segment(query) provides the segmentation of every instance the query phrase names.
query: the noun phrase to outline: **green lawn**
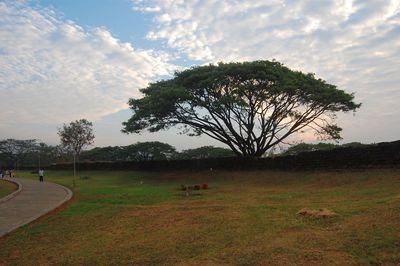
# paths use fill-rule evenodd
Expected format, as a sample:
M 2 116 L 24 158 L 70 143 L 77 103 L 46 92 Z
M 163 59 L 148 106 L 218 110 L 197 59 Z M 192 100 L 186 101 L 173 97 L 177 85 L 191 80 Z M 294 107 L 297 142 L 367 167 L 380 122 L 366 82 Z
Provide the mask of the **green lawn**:
M 15 184 L 2 180 L 0 180 L 0 198 L 6 196 L 11 193 L 17 189 L 17 186 Z
M 227 172 L 218 171 L 206 172 L 147 173 L 133 172 L 79 172 L 84 179 L 77 178 L 74 187 L 70 172 L 46 172 L 45 180 L 56 182 L 75 189 L 76 198 L 66 208 L 20 229 L 0 240 L 0 265 L 130 265 L 167 264 L 196 265 L 235 264 L 239 265 L 276 264 L 320 265 L 371 264 L 400 264 L 400 170 L 371 170 L 367 171 L 331 172 L 283 172 L 273 171 Z M 327 208 L 336 212 L 338 216 L 322 219 L 301 217 L 296 214 L 302 207 L 315 208 Z M 211 189 L 199 191 L 188 197 L 178 190 L 179 184 L 191 184 L 208 183 Z M 25 178 L 38 178 L 28 173 L 18 173 Z

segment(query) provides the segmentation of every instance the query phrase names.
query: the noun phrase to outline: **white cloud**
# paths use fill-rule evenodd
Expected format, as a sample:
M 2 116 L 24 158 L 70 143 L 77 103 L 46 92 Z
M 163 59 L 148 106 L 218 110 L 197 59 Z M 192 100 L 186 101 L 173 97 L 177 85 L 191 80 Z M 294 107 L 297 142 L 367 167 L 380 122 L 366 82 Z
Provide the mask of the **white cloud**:
M 122 42 L 116 38 L 105 28 L 84 29 L 72 21 L 64 20 L 52 10 L 33 8 L 23 3 L 15 3 L 11 2 L 0 2 L 0 89 L 1 101 L 0 124 L 37 123 L 52 123 L 58 124 L 84 117 L 94 121 L 105 115 L 110 114 L 125 108 L 129 97 L 138 96 L 138 89 L 146 86 L 149 81 L 171 73 L 176 67 L 168 63 L 169 59 L 167 54 L 150 50 L 135 49 L 130 43 Z
M 154 27 L 147 37 L 152 40 L 164 41 L 166 45 L 179 51 L 188 57 L 206 62 L 275 59 L 284 63 L 291 68 L 313 73 L 349 92 L 356 92 L 356 101 L 362 101 L 363 105 L 356 117 L 341 117 L 340 121 L 350 129 L 352 121 L 361 125 L 356 136 L 353 129 L 348 131 L 354 135 L 346 135 L 346 127 L 344 134 L 349 140 L 362 139 L 369 141 L 379 141 L 379 136 L 364 136 L 373 127 L 386 127 L 393 139 L 399 138 L 400 130 L 399 119 L 400 115 L 400 90 L 398 86 L 400 80 L 400 0 L 332 0 L 328 1 L 312 0 L 287 0 L 253 1 L 225 0 L 212 1 L 192 0 L 176 2 L 161 0 L 135 1 L 136 6 L 143 9 L 147 6 L 157 6 L 158 10 L 154 14 Z

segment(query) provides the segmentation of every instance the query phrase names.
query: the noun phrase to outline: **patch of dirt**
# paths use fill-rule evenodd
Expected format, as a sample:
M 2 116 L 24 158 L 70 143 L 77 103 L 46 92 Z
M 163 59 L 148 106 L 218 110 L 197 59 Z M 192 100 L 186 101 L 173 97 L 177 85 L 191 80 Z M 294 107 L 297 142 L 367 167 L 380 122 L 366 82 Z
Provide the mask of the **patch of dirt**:
M 308 217 L 323 218 L 327 218 L 332 217 L 337 215 L 336 213 L 328 209 L 324 208 L 318 209 L 319 210 L 304 208 L 303 208 L 297 212 L 297 214 L 303 216 Z

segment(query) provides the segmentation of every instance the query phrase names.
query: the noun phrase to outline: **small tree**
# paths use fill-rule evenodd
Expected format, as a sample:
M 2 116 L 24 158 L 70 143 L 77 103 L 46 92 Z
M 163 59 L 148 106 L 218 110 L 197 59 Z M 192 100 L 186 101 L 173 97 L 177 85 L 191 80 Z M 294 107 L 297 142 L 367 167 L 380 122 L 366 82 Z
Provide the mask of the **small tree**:
M 94 140 L 94 136 L 92 127 L 92 123 L 85 119 L 82 119 L 71 122 L 69 125 L 64 124 L 62 128 L 58 129 L 58 135 L 60 135 L 61 145 L 68 149 L 72 150 L 73 154 L 74 176 L 75 178 L 76 174 L 76 161 L 80 153 L 84 147 L 92 144 Z

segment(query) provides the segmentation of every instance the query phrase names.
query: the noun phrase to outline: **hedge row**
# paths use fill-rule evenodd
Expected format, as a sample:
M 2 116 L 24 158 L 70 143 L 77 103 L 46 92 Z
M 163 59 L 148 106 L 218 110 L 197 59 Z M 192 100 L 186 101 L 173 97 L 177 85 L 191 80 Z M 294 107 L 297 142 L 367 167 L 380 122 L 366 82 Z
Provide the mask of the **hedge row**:
M 353 169 L 368 168 L 391 167 L 400 167 L 400 141 L 380 143 L 364 147 L 351 147 L 339 148 L 328 151 L 318 151 L 303 153 L 292 156 L 280 156 L 265 158 L 259 158 L 255 159 L 234 157 L 191 160 L 174 160 L 152 161 L 143 161 L 139 162 L 133 161 L 103 162 L 86 162 L 78 163 L 77 168 L 81 170 L 128 170 L 151 171 L 180 170 L 206 170 L 210 169 L 233 170 L 247 170 L 268 169 L 291 170 L 330 169 Z M 56 164 L 49 167 L 51 169 L 71 169 L 72 167 L 70 163 L 65 164 Z

